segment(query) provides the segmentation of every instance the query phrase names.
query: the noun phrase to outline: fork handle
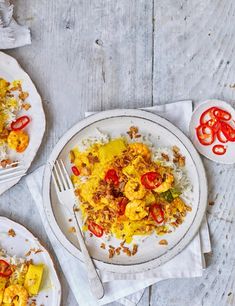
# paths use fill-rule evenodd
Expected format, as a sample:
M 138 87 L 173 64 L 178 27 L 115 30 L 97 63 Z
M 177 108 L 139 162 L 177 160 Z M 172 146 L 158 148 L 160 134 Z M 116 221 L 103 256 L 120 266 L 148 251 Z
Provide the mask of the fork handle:
M 82 232 L 79 225 L 78 218 L 76 211 L 74 211 L 75 221 L 76 219 L 75 225 L 76 233 L 83 257 L 85 265 L 86 265 L 88 280 L 89 280 L 90 288 L 93 294 L 97 299 L 101 299 L 104 295 L 104 288 L 97 271 L 94 265 L 94 263 L 90 255 L 86 246 Z

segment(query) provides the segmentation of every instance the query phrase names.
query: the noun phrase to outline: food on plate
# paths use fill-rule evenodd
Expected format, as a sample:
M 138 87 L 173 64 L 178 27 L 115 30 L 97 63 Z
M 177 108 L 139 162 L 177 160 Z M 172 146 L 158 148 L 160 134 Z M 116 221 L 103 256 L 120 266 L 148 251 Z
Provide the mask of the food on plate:
M 116 138 L 95 139 L 87 144 L 82 150 L 77 147 L 70 151 L 71 171 L 71 178 L 75 188 L 75 193 L 79 200 L 79 206 L 84 224 L 83 230 L 88 231 L 98 238 L 111 235 L 127 243 L 131 243 L 136 236 L 148 236 L 152 234 L 159 236 L 171 233 L 175 229 L 183 222 L 187 212 L 191 211 L 190 198 L 186 196 L 191 193 L 192 188 L 185 169 L 185 157 L 180 153 L 180 149 L 175 146 L 171 148 L 156 148 L 139 134 L 137 127 L 131 127 L 128 135 Z M 137 253 L 137 245 L 134 250 L 127 251 L 127 247 L 123 244 L 117 249 L 110 247 L 109 254 L 120 253 L 121 249 L 130 255 Z M 106 249 L 105 244 L 101 244 L 101 248 Z
M 9 256 L 4 250 L 0 250 L 0 305 L 12 305 L 27 306 L 31 299 L 35 297 L 39 293 L 43 275 L 44 267 L 42 264 L 36 265 L 30 260 L 28 261 L 24 259 L 13 256 Z
M 208 146 L 213 145 L 212 152 L 217 155 L 222 155 L 226 154 L 227 148 L 225 144 L 228 142 L 235 142 L 235 129 L 234 120 L 232 117 L 231 113 L 221 108 L 217 107 L 211 107 L 202 113 L 200 117 L 199 124 L 196 128 L 196 134 L 199 141 L 201 145 Z M 221 144 L 214 144 L 216 138 Z
M 10 151 L 21 153 L 25 151 L 28 146 L 29 142 L 29 135 L 25 129 L 30 123 L 30 118 L 24 113 L 31 107 L 27 100 L 28 96 L 29 96 L 27 92 L 23 91 L 21 81 L 15 80 L 13 82 L 9 82 L 1 77 L 0 80 L 0 163 L 1 167 L 5 167 L 13 162 L 9 156 Z

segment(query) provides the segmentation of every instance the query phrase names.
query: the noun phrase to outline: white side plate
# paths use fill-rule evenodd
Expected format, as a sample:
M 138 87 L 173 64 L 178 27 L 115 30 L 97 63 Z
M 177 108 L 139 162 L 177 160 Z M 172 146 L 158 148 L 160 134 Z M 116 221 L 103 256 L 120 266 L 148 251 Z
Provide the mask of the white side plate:
M 215 99 L 211 100 L 207 100 L 197 106 L 193 112 L 190 124 L 190 137 L 193 143 L 199 152 L 206 157 L 211 160 L 220 163 L 227 164 L 231 164 L 235 163 L 235 142 L 228 142 L 224 144 L 223 144 L 227 149 L 226 153 L 223 155 L 217 155 L 213 153 L 212 149 L 214 145 L 221 144 L 217 138 L 215 141 L 212 145 L 208 146 L 201 145 L 197 137 L 195 128 L 199 125 L 200 117 L 202 113 L 213 106 L 221 108 L 231 113 L 233 119 L 235 120 L 235 111 L 233 107 L 227 103 L 223 101 Z
M 14 80 L 21 80 L 23 90 L 28 92 L 29 96 L 27 100 L 31 105 L 31 107 L 28 111 L 23 113 L 26 114 L 32 119 L 30 123 L 26 129 L 30 137 L 30 142 L 28 147 L 25 152 L 20 154 L 13 153 L 9 156 L 21 161 L 28 170 L 33 160 L 42 141 L 45 129 L 45 117 L 41 99 L 33 83 L 27 73 L 21 68 L 16 60 L 10 56 L 0 51 L 0 78 L 3 78 L 10 82 Z M 21 179 L 19 178 L 3 184 L 0 184 L 0 195 L 7 190 L 17 183 Z
M 100 249 L 102 239 L 86 236 L 89 250 L 98 268 L 121 273 L 133 273 L 147 270 L 162 264 L 178 254 L 191 240 L 197 232 L 201 223 L 207 204 L 207 183 L 204 168 L 200 158 L 196 150 L 186 136 L 176 127 L 166 120 L 158 116 L 145 111 L 137 110 L 114 110 L 103 112 L 90 116 L 77 124 L 64 135 L 55 147 L 48 161 L 52 162 L 58 158 L 64 160 L 69 171 L 69 151 L 75 146 L 81 144 L 82 140 L 96 135 L 96 128 L 112 137 L 119 137 L 121 133 L 125 135 L 131 125 L 138 126 L 141 134 L 146 135 L 151 134 L 150 139 L 155 146 L 163 147 L 177 145 L 181 150 L 182 154 L 186 156 L 186 165 L 189 176 L 193 186 L 193 193 L 192 212 L 188 213 L 184 223 L 173 233 L 167 235 L 163 237 L 168 240 L 168 246 L 160 246 L 158 243 L 161 238 L 152 235 L 140 241 L 137 255 L 129 257 L 124 254 L 109 259 L 107 250 Z M 68 221 L 70 217 L 67 212 L 58 202 L 54 188 L 51 179 L 50 167 L 46 167 L 44 175 L 43 189 L 44 207 L 50 226 L 58 239 L 66 249 L 81 260 L 81 255 L 75 234 L 69 233 L 69 229 L 73 223 Z M 113 238 L 108 244 L 117 245 L 121 242 Z
M 37 297 L 36 296 L 37 305 L 41 305 L 60 306 L 61 300 L 61 287 L 54 265 L 52 260 L 49 254 L 45 248 L 41 245 L 37 238 L 32 235 L 25 227 L 9 219 L 4 217 L 0 217 L 0 248 L 5 249 L 10 256 L 14 256 L 22 258 L 27 258 L 27 260 L 33 259 L 33 262 L 37 264 L 41 264 L 41 263 L 45 265 L 45 269 L 42 283 L 42 287 Z M 31 251 L 31 255 L 25 257 L 25 254 L 29 252 L 30 249 L 41 250 L 43 251 L 36 253 Z M 16 235 L 14 238 L 8 235 L 9 228 L 15 231 Z

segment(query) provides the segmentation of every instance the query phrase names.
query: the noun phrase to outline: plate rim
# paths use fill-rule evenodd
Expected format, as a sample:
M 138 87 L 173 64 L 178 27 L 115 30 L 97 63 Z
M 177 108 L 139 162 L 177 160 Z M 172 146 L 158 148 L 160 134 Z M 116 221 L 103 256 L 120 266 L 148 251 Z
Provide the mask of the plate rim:
M 30 77 L 28 73 L 23 69 L 19 63 L 13 56 L 9 55 L 4 52 L 0 51 L 0 60 L 7 61 L 9 62 L 9 65 L 14 66 L 27 82 L 31 83 L 32 88 L 35 90 L 35 94 L 37 97 L 41 107 L 41 121 L 42 121 L 40 125 L 41 126 L 40 135 L 37 136 L 37 144 L 35 148 L 34 147 L 34 152 L 32 157 L 31 160 L 27 160 L 26 163 L 26 169 L 27 167 L 26 174 L 29 169 L 32 163 L 36 157 L 40 148 L 42 144 L 43 138 L 45 134 L 46 126 L 46 120 L 45 111 L 43 105 L 42 98 L 38 91 L 36 86 L 33 81 Z M 2 191 L 1 190 L 0 195 L 2 194 L 11 188 L 19 182 L 23 176 L 22 176 L 13 181 L 9 183 L 9 186 Z
M 184 249 L 195 236 L 197 234 L 205 213 L 207 205 L 208 193 L 208 187 L 205 169 L 199 154 L 187 136 L 178 128 L 173 124 L 160 116 L 145 110 L 127 109 L 116 109 L 114 110 L 109 110 L 96 113 L 78 122 L 69 129 L 60 139 L 55 146 L 50 155 L 44 170 L 42 191 L 43 197 L 43 204 L 47 219 L 50 226 L 58 241 L 75 257 L 82 261 L 82 254 L 66 237 L 60 228 L 56 221 L 51 204 L 50 197 L 51 169 L 47 165 L 55 160 L 65 146 L 71 139 L 75 135 L 82 129 L 91 124 L 99 120 L 104 120 L 113 117 L 139 117 L 139 118 L 151 121 L 156 124 L 160 124 L 180 140 L 191 155 L 198 171 L 199 182 L 204 182 L 200 184 L 201 192 L 200 191 L 198 209 L 191 227 L 185 234 L 179 243 L 158 258 L 152 259 L 146 262 L 142 263 L 129 264 L 125 265 L 121 264 L 116 264 L 104 262 L 93 259 L 98 269 L 100 269 L 111 272 L 126 273 L 136 273 L 146 271 L 161 265 L 177 255 Z M 174 133 L 172 133 L 172 128 L 174 129 Z
M 37 241 L 41 247 L 45 250 L 48 255 L 52 265 L 55 275 L 57 281 L 57 285 L 60 287 L 58 289 L 60 294 L 59 295 L 56 306 L 60 306 L 61 305 L 62 297 L 62 289 L 61 284 L 58 273 L 56 268 L 54 259 L 50 252 L 49 252 L 47 248 L 42 241 L 31 232 L 26 226 L 21 223 L 17 221 L 17 222 L 9 218 L 4 216 L 0 216 L 0 220 L 3 220 L 11 223 L 11 227 L 13 227 L 15 225 L 21 228 L 29 234 L 29 236 L 31 236 L 33 240 Z

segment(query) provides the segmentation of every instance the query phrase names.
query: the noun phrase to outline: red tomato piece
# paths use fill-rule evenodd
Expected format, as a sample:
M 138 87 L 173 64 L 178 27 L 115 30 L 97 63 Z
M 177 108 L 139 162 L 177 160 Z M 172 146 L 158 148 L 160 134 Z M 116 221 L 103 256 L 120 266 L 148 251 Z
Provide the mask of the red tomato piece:
M 13 122 L 11 124 L 11 129 L 14 131 L 21 130 L 27 126 L 30 121 L 29 117 L 27 116 L 23 116 L 21 117 L 20 117 Z
M 118 185 L 119 183 L 119 178 L 117 173 L 115 169 L 109 169 L 106 174 L 105 177 L 105 181 L 108 183 L 113 183 L 114 185 Z
M 10 265 L 5 261 L 4 260 L 0 260 L 0 276 L 3 277 L 8 277 L 14 272 L 11 269 Z
M 153 172 L 148 172 L 143 175 L 142 174 L 141 181 L 142 185 L 147 189 L 154 189 L 161 185 L 162 183 L 162 179 L 161 175 L 157 172 L 151 171 Z
M 89 231 L 92 233 L 97 237 L 101 237 L 103 234 L 103 228 L 99 225 L 92 221 L 89 221 L 88 226 Z
M 80 172 L 76 166 L 73 166 L 71 169 L 73 173 L 75 176 L 79 176 L 80 174 Z
M 159 224 L 163 222 L 164 220 L 164 212 L 159 204 L 155 203 L 156 204 L 151 205 L 150 209 L 150 213 L 153 219 Z

